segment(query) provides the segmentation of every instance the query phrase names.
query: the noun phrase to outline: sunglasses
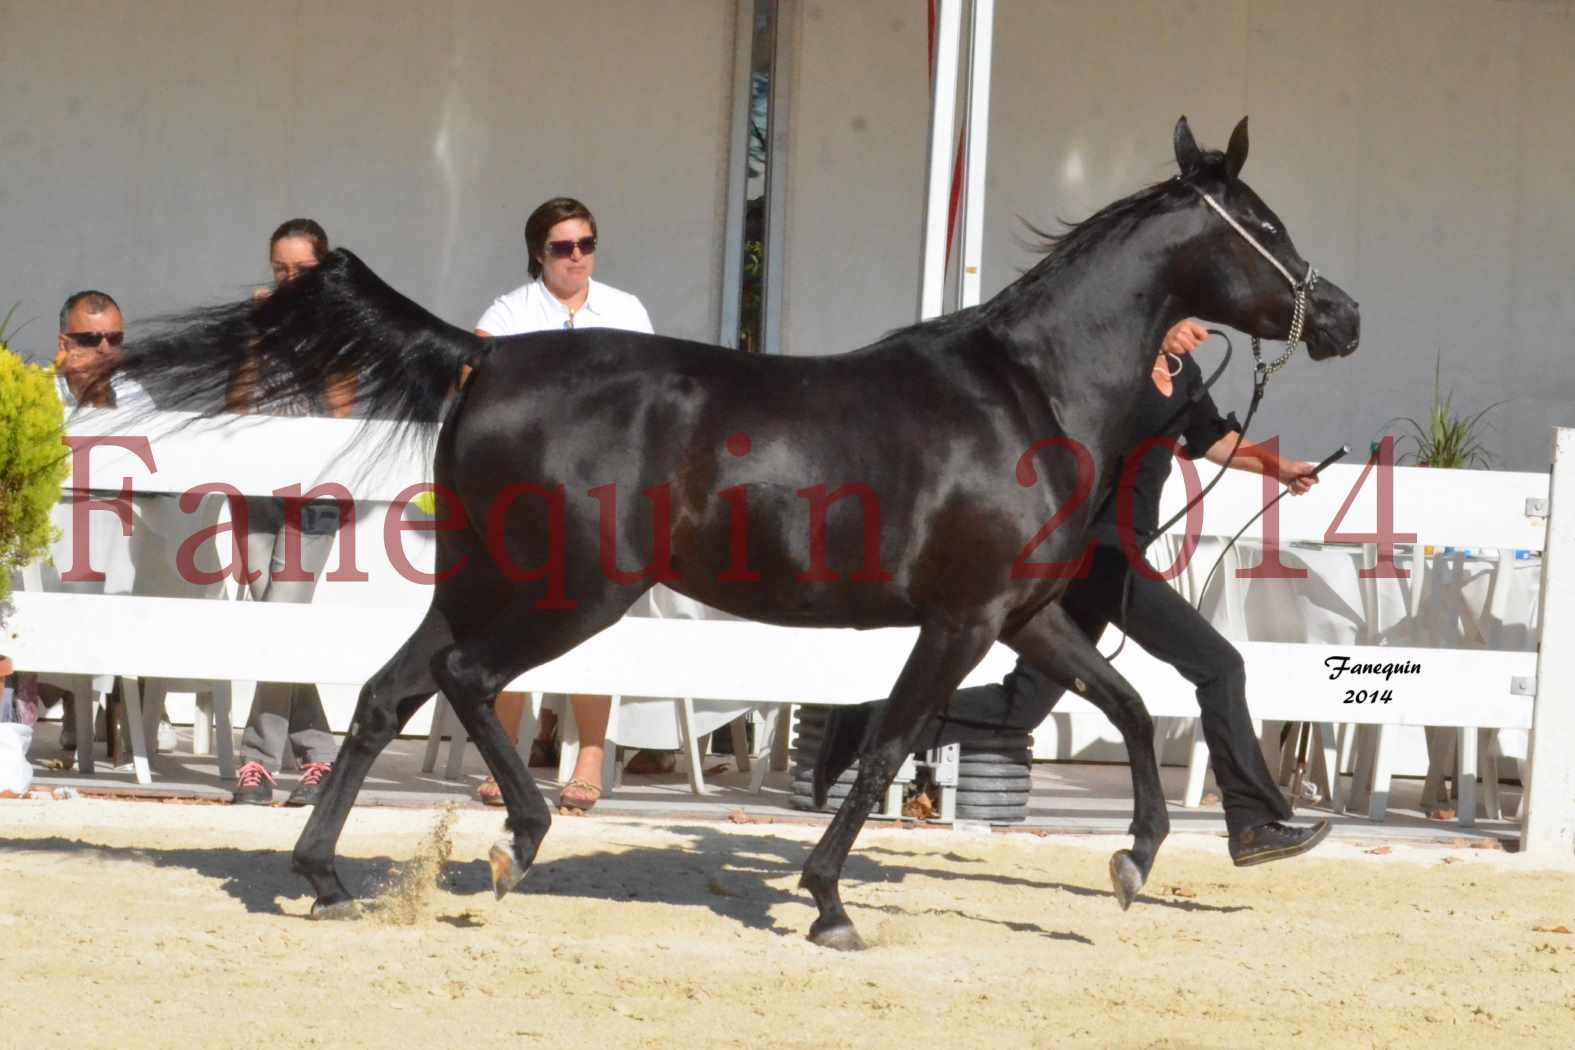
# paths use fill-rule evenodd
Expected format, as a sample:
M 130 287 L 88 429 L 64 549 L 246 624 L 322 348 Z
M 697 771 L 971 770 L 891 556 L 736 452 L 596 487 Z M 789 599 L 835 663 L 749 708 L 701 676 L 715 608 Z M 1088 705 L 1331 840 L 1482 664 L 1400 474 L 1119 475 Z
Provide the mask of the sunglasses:
M 111 348 L 118 348 L 123 344 L 124 333 L 118 332 L 76 332 L 66 333 L 66 337 L 79 348 L 89 349 L 95 348 L 102 342 L 107 342 Z
M 576 247 L 582 256 L 589 256 L 595 253 L 598 238 L 592 236 L 573 240 L 558 240 L 546 242 L 545 247 L 546 254 L 557 259 L 567 259 L 572 257 Z

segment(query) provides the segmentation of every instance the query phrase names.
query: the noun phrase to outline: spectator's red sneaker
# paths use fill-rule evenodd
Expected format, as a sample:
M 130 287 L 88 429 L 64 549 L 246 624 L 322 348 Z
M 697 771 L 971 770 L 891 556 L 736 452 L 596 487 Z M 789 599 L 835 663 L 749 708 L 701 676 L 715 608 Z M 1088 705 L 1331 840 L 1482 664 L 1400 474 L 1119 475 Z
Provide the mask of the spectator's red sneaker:
M 302 806 L 315 805 L 321 797 L 323 784 L 332 769 L 331 763 L 307 762 L 303 768 L 300 783 L 285 801 L 286 806 Z
M 271 805 L 273 800 L 274 777 L 258 762 L 252 761 L 244 764 L 237 773 L 236 787 L 232 794 L 232 804 Z

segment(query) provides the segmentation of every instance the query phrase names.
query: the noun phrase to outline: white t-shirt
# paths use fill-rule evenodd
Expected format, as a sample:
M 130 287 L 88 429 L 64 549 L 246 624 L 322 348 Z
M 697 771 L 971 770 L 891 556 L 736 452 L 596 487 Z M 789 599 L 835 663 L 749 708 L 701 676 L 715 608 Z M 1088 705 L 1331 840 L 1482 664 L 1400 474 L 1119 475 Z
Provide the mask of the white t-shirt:
M 539 278 L 498 298 L 475 325 L 477 329 L 498 337 L 564 328 L 570 317 L 569 312 Z M 637 297 L 591 279 L 586 301 L 573 318 L 573 328 L 611 328 L 655 334 L 646 310 Z M 629 610 L 629 615 L 640 617 L 695 619 L 727 619 L 732 618 L 658 583 Z
M 135 381 L 120 375 L 111 377 L 110 385 L 115 399 L 116 407 L 122 409 L 144 409 L 152 407 L 151 400 L 145 389 Z M 71 392 L 66 376 L 57 372 L 55 376 L 57 393 L 66 411 L 71 412 L 78 407 L 77 397 Z
M 570 311 L 547 288 L 539 278 L 497 298 L 474 327 L 496 337 L 565 328 L 571 319 Z M 589 283 L 586 302 L 572 317 L 573 328 L 611 328 L 655 334 L 647 312 L 637 297 L 591 279 Z

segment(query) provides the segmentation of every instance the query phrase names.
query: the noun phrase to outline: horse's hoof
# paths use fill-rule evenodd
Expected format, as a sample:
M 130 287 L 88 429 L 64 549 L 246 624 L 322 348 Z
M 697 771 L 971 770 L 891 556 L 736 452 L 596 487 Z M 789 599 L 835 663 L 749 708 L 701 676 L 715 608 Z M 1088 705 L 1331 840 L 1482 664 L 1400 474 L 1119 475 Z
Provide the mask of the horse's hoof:
M 817 921 L 812 927 L 808 937 L 811 942 L 821 947 L 842 951 L 862 951 L 867 947 L 851 923 L 841 923 L 824 927 Z
M 310 912 L 310 918 L 315 921 L 350 920 L 359 918 L 362 913 L 360 902 L 351 898 L 331 902 L 315 901 Z
M 1115 852 L 1109 860 L 1109 870 L 1115 895 L 1123 911 L 1128 909 L 1144 885 L 1145 878 L 1130 852 L 1123 849 Z
M 500 900 L 515 888 L 523 879 L 528 870 L 528 865 L 519 859 L 515 852 L 511 841 L 506 839 L 497 841 L 489 850 L 489 859 L 495 899 Z

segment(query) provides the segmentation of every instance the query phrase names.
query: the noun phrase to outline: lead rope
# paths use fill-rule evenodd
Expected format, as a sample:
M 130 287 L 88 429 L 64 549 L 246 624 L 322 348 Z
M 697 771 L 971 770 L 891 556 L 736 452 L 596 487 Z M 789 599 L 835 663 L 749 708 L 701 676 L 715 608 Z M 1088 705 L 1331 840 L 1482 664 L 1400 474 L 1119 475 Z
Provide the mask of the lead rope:
M 1263 363 L 1258 337 L 1252 337 L 1254 361 L 1254 388 L 1247 414 L 1225 461 L 1207 485 L 1181 509 L 1139 543 L 1137 549 L 1139 557 L 1143 556 L 1150 545 L 1178 521 L 1187 515 L 1221 480 L 1241 445 L 1265 394 L 1268 377 L 1288 360 L 1289 351 L 1271 366 Z M 1220 377 L 1229 361 L 1233 350 L 1231 340 L 1225 332 L 1210 328 L 1208 333 L 1224 338 L 1227 347 L 1225 359 L 1205 384 L 1166 424 L 1165 431 L 1186 410 L 1196 403 Z M 1123 574 L 1120 614 L 1122 624 L 1126 623 L 1132 577 L 1132 566 L 1128 563 Z M 1127 635 L 1122 626 L 1122 637 L 1115 650 L 1104 657 L 1110 663 L 1124 650 Z M 1292 333 L 1299 336 L 1303 311 L 1294 308 Z M 1225 550 L 1235 543 L 1234 538 Z
M 1218 329 L 1209 329 L 1210 335 L 1219 335 L 1227 343 L 1224 358 L 1201 387 L 1189 394 L 1162 427 L 1161 432 L 1167 431 L 1186 412 L 1222 377 L 1233 355 L 1233 345 L 1228 335 Z M 939 748 L 942 733 L 947 724 L 996 732 L 1016 728 L 1005 722 L 998 724 L 950 716 L 944 706 L 937 715 L 936 733 L 931 748 Z M 1196 498 L 1140 544 L 1138 552 L 1144 551 L 1161 534 L 1192 508 L 1220 479 L 1227 468 L 1223 467 Z M 1243 429 L 1244 433 L 1262 396 L 1267 374 L 1260 360 L 1255 367 L 1255 392 Z M 1123 579 L 1122 620 L 1126 620 L 1126 609 L 1130 591 L 1131 570 L 1129 565 Z M 1015 704 L 1010 698 L 1003 718 L 1010 719 Z M 1122 641 L 1107 660 L 1113 660 L 1125 645 L 1125 631 Z M 1105 499 L 1117 498 L 1114 488 Z M 1240 445 L 1241 437 L 1239 433 L 1236 445 Z

